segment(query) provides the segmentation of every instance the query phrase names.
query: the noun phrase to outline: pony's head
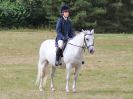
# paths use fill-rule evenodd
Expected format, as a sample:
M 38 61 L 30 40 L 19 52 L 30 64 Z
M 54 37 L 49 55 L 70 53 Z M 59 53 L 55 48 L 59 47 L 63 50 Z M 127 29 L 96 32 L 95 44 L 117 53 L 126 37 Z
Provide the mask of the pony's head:
M 85 47 L 87 47 L 88 52 L 92 54 L 95 52 L 94 43 L 94 29 L 90 30 L 82 30 L 82 31 L 84 34 L 84 43 Z

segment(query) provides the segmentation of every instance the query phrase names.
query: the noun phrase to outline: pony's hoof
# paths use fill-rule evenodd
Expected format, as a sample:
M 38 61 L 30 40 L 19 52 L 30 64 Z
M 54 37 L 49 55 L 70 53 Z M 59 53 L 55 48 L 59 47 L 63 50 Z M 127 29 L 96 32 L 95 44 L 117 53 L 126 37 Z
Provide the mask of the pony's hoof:
M 66 90 L 66 93 L 69 93 L 70 91 L 71 90 Z
M 39 89 L 40 93 L 41 92 L 45 91 L 43 89 Z
M 51 91 L 54 92 L 56 90 L 53 88 L 51 88 Z
M 43 87 L 39 87 L 39 91 L 41 92 L 44 91 Z
M 73 93 L 76 93 L 77 92 L 76 89 L 73 89 Z

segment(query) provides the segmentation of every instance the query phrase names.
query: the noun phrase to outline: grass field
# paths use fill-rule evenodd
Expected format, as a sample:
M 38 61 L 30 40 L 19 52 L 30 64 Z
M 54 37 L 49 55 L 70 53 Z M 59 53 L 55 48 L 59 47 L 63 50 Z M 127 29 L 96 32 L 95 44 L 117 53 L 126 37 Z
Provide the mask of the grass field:
M 95 41 L 96 53 L 93 55 L 89 55 L 86 50 L 84 56 L 85 60 L 85 64 L 82 69 L 79 76 L 77 84 L 77 93 L 72 93 L 72 91 L 68 94 L 65 93 L 65 74 L 64 69 L 57 69 L 55 77 L 55 86 L 56 90 L 53 94 L 50 90 L 50 77 L 48 77 L 47 84 L 44 92 L 39 92 L 38 87 L 35 86 L 36 75 L 37 71 L 38 52 L 41 42 L 47 39 L 54 38 L 56 33 L 53 31 L 39 31 L 35 30 L 27 31 L 29 32 L 23 31 L 20 32 L 16 31 L 1 31 L 0 34 L 0 99 L 133 99 L 133 35 L 125 34 L 95 34 Z M 71 80 L 70 85 L 72 85 L 72 75 Z

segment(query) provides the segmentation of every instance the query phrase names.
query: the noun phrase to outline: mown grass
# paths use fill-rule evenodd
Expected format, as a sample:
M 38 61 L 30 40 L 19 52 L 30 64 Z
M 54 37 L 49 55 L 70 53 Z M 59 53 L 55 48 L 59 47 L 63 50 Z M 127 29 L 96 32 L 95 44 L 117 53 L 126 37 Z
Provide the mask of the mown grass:
M 68 94 L 65 93 L 65 74 L 64 69 L 57 69 L 55 77 L 55 86 L 56 90 L 53 94 L 50 90 L 50 76 L 48 79 L 46 87 L 44 92 L 39 92 L 38 87 L 35 86 L 36 75 L 37 71 L 36 65 L 38 60 L 38 52 L 41 42 L 47 39 L 54 39 L 55 35 L 54 31 L 31 31 L 26 32 L 26 30 L 20 32 L 11 30 L 13 31 L 1 31 L 0 34 L 0 99 L 133 99 L 133 35 L 129 34 L 95 34 L 95 41 L 96 53 L 93 55 L 89 55 L 86 50 L 84 55 L 85 63 L 80 73 L 79 78 L 77 83 L 77 87 L 78 93 L 72 93 L 72 91 Z M 72 86 L 72 76 L 70 84 Z

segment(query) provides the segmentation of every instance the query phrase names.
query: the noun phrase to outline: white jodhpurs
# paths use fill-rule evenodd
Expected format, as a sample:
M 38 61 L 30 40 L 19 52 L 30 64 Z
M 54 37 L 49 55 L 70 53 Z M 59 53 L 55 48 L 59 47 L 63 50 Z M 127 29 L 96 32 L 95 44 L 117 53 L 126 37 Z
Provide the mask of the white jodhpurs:
M 64 41 L 63 40 L 59 40 L 58 43 L 58 47 L 61 49 L 63 49 Z

